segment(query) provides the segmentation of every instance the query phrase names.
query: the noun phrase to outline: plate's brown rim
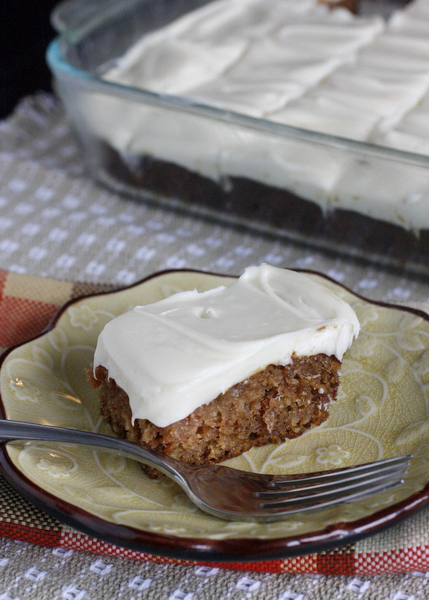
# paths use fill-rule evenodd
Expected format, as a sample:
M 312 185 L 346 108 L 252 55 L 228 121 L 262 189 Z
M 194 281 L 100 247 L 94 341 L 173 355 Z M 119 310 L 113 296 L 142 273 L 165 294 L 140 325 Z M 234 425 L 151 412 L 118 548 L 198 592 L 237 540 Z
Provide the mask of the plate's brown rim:
M 429 503 L 429 480 L 422 490 L 395 504 L 358 520 L 333 524 L 323 529 L 296 536 L 273 538 L 237 538 L 218 540 L 159 534 L 109 522 L 79 507 L 57 497 L 28 479 L 17 467 L 8 454 L 6 444 L 0 444 L 0 470 L 8 482 L 26 499 L 61 522 L 94 537 L 115 545 L 143 553 L 185 560 L 233 563 L 287 558 L 327 550 L 357 541 L 380 532 L 410 516 Z M 37 339 L 53 329 L 61 316 L 70 306 L 87 298 L 119 293 L 139 286 L 154 278 L 168 274 L 192 273 L 233 279 L 237 276 L 192 269 L 172 269 L 156 272 L 129 286 L 110 291 L 97 292 L 81 295 L 68 301 L 58 310 L 49 324 L 40 334 L 25 342 L 15 345 L 4 352 L 0 359 L 0 370 L 8 354 L 17 348 Z M 367 299 L 327 275 L 312 270 L 296 269 L 296 271 L 321 277 L 337 285 L 367 303 L 415 314 L 429 322 L 429 315 L 420 309 Z M 3 400 L 0 394 L 0 416 L 7 419 Z

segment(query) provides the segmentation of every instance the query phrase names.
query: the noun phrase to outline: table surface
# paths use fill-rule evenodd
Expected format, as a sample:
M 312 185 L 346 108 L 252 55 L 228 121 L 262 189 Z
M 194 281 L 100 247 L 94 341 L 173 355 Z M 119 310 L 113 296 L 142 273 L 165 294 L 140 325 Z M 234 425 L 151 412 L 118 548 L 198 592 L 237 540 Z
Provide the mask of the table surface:
M 340 256 L 329 256 L 282 239 L 263 235 L 117 195 L 99 186 L 86 175 L 78 147 L 72 136 L 61 108 L 52 96 L 43 94 L 24 100 L 12 117 L 0 123 L 0 268 L 15 272 L 74 281 L 128 285 L 160 270 L 175 268 L 189 268 L 237 275 L 248 265 L 265 262 L 284 267 L 316 270 L 325 273 L 366 297 L 397 303 L 417 303 L 429 301 L 429 284 L 411 275 L 390 273 L 374 265 L 356 263 Z M 316 598 L 333 598 L 341 600 L 350 598 L 412 600 L 428 598 L 429 572 L 355 577 L 259 573 L 145 562 L 42 547 L 0 538 L 0 599 L 48 598 L 89 599 L 167 598 L 173 600 L 269 598 L 286 600 Z

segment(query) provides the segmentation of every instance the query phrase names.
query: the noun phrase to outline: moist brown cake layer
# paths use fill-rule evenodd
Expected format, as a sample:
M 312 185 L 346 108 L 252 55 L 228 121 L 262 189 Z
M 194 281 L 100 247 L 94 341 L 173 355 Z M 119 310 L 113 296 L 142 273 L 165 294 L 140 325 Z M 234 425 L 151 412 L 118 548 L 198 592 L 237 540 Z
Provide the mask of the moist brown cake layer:
M 91 383 L 99 390 L 101 414 L 119 437 L 165 453 L 179 460 L 196 465 L 219 462 L 239 455 L 253 447 L 282 442 L 302 435 L 308 428 L 319 425 L 328 418 L 328 406 L 335 401 L 339 382 L 340 360 L 323 354 L 310 357 L 296 357 L 286 366 L 270 365 L 242 382 L 238 383 L 209 403 L 198 408 L 187 417 L 166 427 L 159 427 L 147 420 L 137 418 L 133 424 L 128 395 L 110 378 L 105 367 L 98 367 Z M 150 474 L 155 475 L 152 468 Z
M 106 180 L 123 183 L 128 190 L 146 191 L 156 198 L 166 198 L 176 200 L 187 206 L 213 211 L 223 219 L 234 218 L 243 219 L 249 223 L 254 223 L 256 227 L 269 228 L 284 235 L 303 240 L 310 245 L 336 251 L 341 248 L 341 253 L 412 272 L 429 275 L 429 230 L 421 230 L 418 235 L 400 226 L 349 210 L 337 209 L 325 214 L 316 203 L 300 197 L 289 191 L 248 179 L 237 177 L 229 177 L 219 183 L 175 164 L 159 160 L 149 155 L 134 158 L 131 169 L 118 152 L 105 142 L 94 142 L 94 149 L 106 175 Z M 104 178 L 99 171 L 99 177 Z

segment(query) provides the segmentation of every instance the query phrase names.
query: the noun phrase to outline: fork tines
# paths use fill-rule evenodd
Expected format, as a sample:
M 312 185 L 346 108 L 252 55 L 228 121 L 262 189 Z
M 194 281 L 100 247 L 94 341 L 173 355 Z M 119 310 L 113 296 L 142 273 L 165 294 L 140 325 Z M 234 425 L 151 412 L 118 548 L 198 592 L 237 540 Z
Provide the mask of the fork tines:
M 285 477 L 276 475 L 271 482 L 272 490 L 256 492 L 257 497 L 261 499 L 261 508 L 271 510 L 280 509 L 284 512 L 296 512 L 316 508 L 321 508 L 336 504 L 359 500 L 397 486 L 404 482 L 404 478 L 412 456 L 407 455 L 383 460 L 371 463 L 324 472 Z

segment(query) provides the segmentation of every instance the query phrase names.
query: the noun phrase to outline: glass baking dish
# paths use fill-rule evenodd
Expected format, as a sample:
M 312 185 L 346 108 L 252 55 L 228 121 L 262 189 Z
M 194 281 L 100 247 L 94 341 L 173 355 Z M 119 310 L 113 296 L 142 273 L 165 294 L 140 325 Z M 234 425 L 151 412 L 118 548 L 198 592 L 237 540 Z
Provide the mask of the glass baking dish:
M 54 76 L 55 87 L 64 105 L 80 143 L 90 174 L 100 182 L 121 193 L 171 206 L 290 239 L 319 248 L 369 260 L 421 275 L 429 275 L 429 156 L 394 149 L 300 128 L 212 106 L 183 97 L 153 92 L 103 80 L 101 74 L 144 34 L 158 29 L 186 12 L 206 4 L 207 0 L 68 0 L 57 7 L 51 18 L 59 34 L 48 48 L 47 59 Z M 386 3 L 374 2 L 370 5 L 385 8 Z

